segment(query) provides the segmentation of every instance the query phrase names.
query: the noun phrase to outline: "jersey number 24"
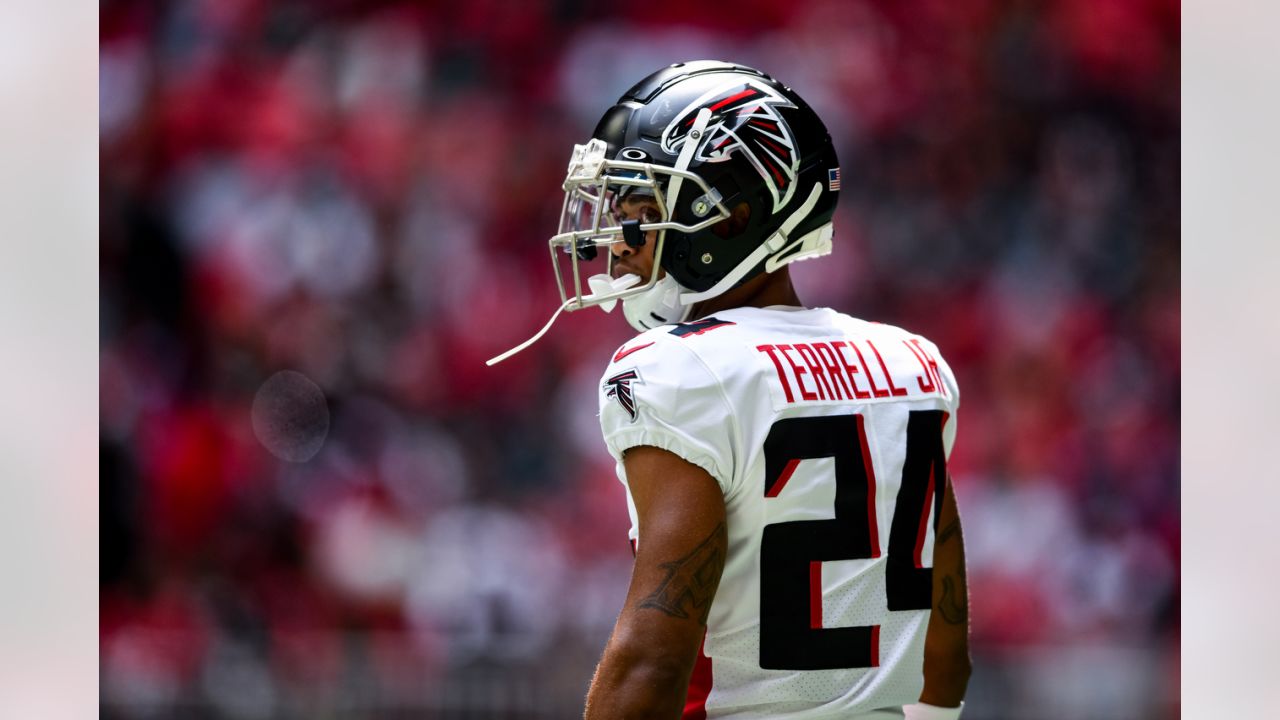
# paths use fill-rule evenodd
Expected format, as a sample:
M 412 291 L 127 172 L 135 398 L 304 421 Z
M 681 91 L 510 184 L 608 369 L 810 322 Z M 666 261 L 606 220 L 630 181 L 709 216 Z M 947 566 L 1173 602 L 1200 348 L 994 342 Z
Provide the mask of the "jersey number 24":
M 878 666 L 879 625 L 822 628 L 821 562 L 826 561 L 879 558 L 881 549 L 875 510 L 876 479 L 861 414 L 783 419 L 773 425 L 765 442 L 765 497 L 777 497 L 801 459 L 834 458 L 835 519 L 780 522 L 765 526 L 762 539 L 761 580 L 760 666 L 765 669 L 814 670 Z M 921 550 L 929 528 L 930 504 L 940 510 L 947 473 L 941 432 L 945 418 L 943 411 L 912 411 L 907 424 L 905 461 L 890 528 L 886 565 L 887 609 L 892 611 L 929 609 L 931 602 L 932 569 L 921 566 Z

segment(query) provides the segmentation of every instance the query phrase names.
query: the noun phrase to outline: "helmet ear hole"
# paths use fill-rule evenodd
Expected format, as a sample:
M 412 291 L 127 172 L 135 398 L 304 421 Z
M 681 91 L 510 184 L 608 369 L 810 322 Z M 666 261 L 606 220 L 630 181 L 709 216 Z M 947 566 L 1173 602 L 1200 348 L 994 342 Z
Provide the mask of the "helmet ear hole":
M 745 200 L 734 207 L 729 217 L 717 223 L 711 227 L 711 231 L 719 238 L 726 239 L 734 237 L 746 230 L 751 217 L 751 207 Z

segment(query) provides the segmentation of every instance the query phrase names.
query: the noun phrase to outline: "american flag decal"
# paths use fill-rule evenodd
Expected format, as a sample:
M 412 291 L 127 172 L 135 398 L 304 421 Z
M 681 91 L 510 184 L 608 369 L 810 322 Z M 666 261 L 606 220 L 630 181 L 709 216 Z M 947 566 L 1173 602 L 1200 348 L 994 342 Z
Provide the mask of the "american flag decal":
M 841 189 L 840 168 L 833 168 L 828 170 L 828 186 L 830 191 L 837 191 Z

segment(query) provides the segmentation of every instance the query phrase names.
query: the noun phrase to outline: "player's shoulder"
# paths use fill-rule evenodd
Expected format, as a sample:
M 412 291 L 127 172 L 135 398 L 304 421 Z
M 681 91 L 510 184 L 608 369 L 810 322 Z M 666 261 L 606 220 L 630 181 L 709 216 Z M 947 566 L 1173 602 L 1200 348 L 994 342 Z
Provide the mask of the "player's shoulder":
M 903 363 L 908 367 L 914 367 L 917 363 L 939 375 L 951 397 L 958 398 L 958 388 L 954 375 L 941 350 L 935 342 L 923 334 L 893 324 L 859 318 L 836 312 L 831 321 L 845 335 L 863 342 L 873 349 L 877 361 L 885 361 L 892 364 L 896 361 Z
M 650 329 L 623 343 L 612 355 L 599 384 L 600 419 L 607 438 L 617 435 L 630 441 L 642 437 L 649 443 L 669 449 L 663 442 L 673 442 L 671 433 L 690 432 L 689 428 L 698 429 L 693 435 L 710 437 L 713 433 L 708 424 L 722 421 L 726 413 L 722 378 L 709 367 L 699 354 L 691 350 L 681 334 L 685 324 L 675 324 Z M 717 465 L 715 475 L 724 469 L 724 465 Z
M 660 326 L 642 332 L 619 345 L 610 357 L 606 369 L 606 374 L 622 365 L 645 364 L 658 361 L 659 356 L 670 355 L 669 341 L 666 330 L 671 326 Z
M 857 337 L 870 339 L 874 341 L 898 343 L 902 342 L 921 345 L 928 348 L 938 355 L 938 345 L 925 335 L 903 327 L 879 321 L 864 319 L 837 312 L 833 314 L 833 324 L 848 334 Z
M 922 334 L 908 329 L 887 323 L 865 320 L 842 315 L 852 335 L 871 341 L 879 348 L 896 348 L 894 354 L 885 353 L 885 358 L 891 361 L 894 357 L 912 367 L 916 363 L 937 375 L 946 389 L 946 395 L 958 404 L 959 386 L 953 371 L 940 348 L 934 341 Z M 907 352 L 901 352 L 904 347 Z

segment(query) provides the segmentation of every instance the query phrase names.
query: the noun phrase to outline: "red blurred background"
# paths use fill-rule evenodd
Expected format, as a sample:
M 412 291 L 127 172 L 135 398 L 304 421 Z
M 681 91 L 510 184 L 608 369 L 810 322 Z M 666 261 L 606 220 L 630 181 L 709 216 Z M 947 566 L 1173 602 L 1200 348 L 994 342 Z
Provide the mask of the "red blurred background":
M 620 318 L 589 310 L 564 317 L 538 345 L 493 369 L 482 363 L 539 328 L 558 301 L 544 243 L 554 229 L 567 154 L 623 90 L 664 63 L 701 58 L 727 59 L 761 68 L 795 88 L 826 120 L 841 154 L 844 184 L 833 256 L 794 268 L 802 299 L 926 334 L 946 352 L 963 389 L 959 442 L 951 464 L 969 544 L 975 666 L 965 718 L 1177 718 L 1179 683 L 1179 4 L 1171 0 L 907 2 L 591 3 L 575 0 L 378 3 L 235 0 L 101 2 L 100 93 L 101 705 L 106 718 L 572 718 L 624 594 L 630 566 L 625 499 L 595 425 L 595 384 L 610 352 L 632 334 Z M 332 420 L 323 450 L 306 463 L 280 462 L 255 439 L 249 410 L 263 381 L 282 368 L 303 372 L 324 390 Z

